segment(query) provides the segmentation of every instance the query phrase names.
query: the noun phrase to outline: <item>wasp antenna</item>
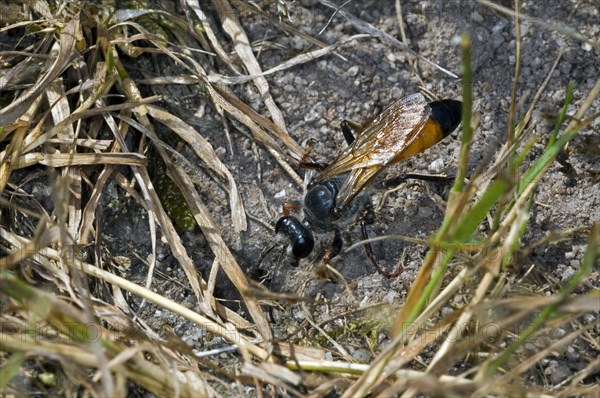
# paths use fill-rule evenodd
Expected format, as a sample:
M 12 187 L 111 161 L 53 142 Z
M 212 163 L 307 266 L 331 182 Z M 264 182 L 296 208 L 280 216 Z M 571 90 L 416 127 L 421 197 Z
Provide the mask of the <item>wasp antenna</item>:
M 278 246 L 278 243 L 274 243 L 274 244 L 267 248 L 266 248 L 260 253 L 257 264 L 257 267 L 261 265 L 261 264 L 267 256 L 274 248 Z

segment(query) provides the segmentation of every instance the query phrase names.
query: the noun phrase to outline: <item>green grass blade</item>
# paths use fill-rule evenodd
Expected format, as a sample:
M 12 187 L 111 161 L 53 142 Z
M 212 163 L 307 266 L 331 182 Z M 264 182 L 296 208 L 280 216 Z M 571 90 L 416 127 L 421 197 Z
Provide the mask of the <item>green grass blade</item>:
M 461 35 L 460 43 L 462 52 L 462 70 L 463 74 L 462 106 L 462 129 L 460 155 L 457 169 L 457 173 L 452 192 L 455 194 L 462 191 L 464 185 L 464 181 L 468 171 L 470 150 L 472 139 L 472 125 L 471 127 L 473 94 L 472 95 L 473 81 L 471 62 L 471 36 L 466 32 Z
M 519 184 L 517 192 L 519 196 L 527 187 L 533 181 L 544 172 L 567 142 L 571 140 L 584 126 L 573 128 L 568 130 L 556 141 L 556 137 L 558 130 L 563 123 L 568 105 L 572 97 L 573 85 L 569 85 L 566 98 L 565 103 L 561 112 L 554 131 L 551 136 L 550 141 L 545 151 L 529 169 L 524 173 L 523 178 L 519 179 Z
M 569 295 L 578 285 L 584 277 L 593 271 L 594 267 L 600 259 L 600 223 L 596 223 L 592 228 L 589 236 L 587 248 L 580 268 L 560 291 L 555 302 L 544 308 L 539 314 L 509 347 L 504 351 L 485 368 L 485 374 L 489 376 L 495 373 L 501 367 L 506 364 L 508 360 L 527 340 L 531 336 L 541 328 L 547 320 L 553 318 L 560 305 L 567 299 Z
M 509 188 L 509 183 L 504 179 L 499 179 L 494 181 L 489 188 L 466 214 L 464 214 L 456 229 L 452 235 L 451 241 L 462 243 L 467 242 L 486 216 L 488 212 L 494 205 L 501 196 L 506 194 Z
M 555 127 L 550 136 L 550 138 L 547 146 L 552 146 L 555 142 L 558 136 L 559 131 L 561 126 L 565 120 L 568 107 L 572 100 L 572 97 L 575 85 L 573 81 L 571 81 L 568 86 L 565 101 L 563 106 L 559 114 Z
M 20 368 L 26 357 L 24 352 L 15 352 L 3 365 L 0 369 L 0 392 L 3 392 L 12 379 L 17 373 Z

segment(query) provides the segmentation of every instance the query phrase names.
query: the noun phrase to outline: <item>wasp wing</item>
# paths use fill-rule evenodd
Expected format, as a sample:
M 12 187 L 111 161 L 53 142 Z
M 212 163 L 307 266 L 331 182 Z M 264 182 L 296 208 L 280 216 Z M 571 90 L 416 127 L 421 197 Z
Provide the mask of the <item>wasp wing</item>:
M 431 109 L 423 95 L 419 93 L 402 98 L 388 107 L 370 123 L 351 145 L 346 148 L 336 159 L 319 174 L 316 181 L 321 182 L 344 173 L 349 173 L 341 186 L 337 196 L 337 210 L 342 209 L 382 170 L 401 156 L 403 152 L 417 137 L 431 114 Z

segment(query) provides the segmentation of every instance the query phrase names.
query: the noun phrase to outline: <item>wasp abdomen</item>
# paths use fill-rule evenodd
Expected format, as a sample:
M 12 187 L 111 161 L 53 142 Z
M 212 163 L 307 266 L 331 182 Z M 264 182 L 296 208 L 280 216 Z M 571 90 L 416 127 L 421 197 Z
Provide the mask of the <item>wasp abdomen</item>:
M 460 101 L 449 99 L 443 99 L 445 100 L 435 101 L 430 103 L 431 111 L 431 117 L 439 124 L 443 137 L 448 136 L 457 128 L 461 121 L 462 102 Z

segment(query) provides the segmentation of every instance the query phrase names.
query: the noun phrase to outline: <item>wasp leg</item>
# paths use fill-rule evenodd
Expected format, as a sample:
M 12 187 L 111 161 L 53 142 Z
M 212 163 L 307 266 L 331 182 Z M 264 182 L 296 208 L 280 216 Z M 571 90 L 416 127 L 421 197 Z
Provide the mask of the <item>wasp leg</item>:
M 383 189 L 387 189 L 394 188 L 398 186 L 402 183 L 409 179 L 418 179 L 423 181 L 440 182 L 451 182 L 454 178 L 454 176 L 450 176 L 446 174 L 436 174 L 430 175 L 426 174 L 404 173 L 387 179 L 377 184 L 377 188 Z
M 314 170 L 321 171 L 327 166 L 321 163 L 312 161 L 311 156 L 313 150 L 316 143 L 315 139 L 310 139 L 307 144 L 307 147 L 299 163 L 301 168 L 309 170 Z
M 282 206 L 282 211 L 285 217 L 286 216 L 290 216 L 293 211 L 296 211 L 302 208 L 301 204 L 298 202 L 285 202 Z
M 359 135 L 363 132 L 364 128 L 363 126 L 357 123 L 350 120 L 343 120 L 341 123 L 342 132 L 346 141 L 348 145 L 352 144 L 355 138 L 355 135 Z
M 403 271 L 403 267 L 400 263 L 396 270 L 390 273 L 384 270 L 379 264 L 372 250 L 370 243 L 365 243 L 363 246 L 366 254 L 369 258 L 372 264 L 378 273 L 389 279 L 393 278 L 399 275 Z M 369 239 L 366 224 L 367 223 L 361 222 L 361 230 L 364 240 Z
M 306 144 L 306 148 L 303 155 L 301 159 L 301 163 L 308 162 L 312 161 L 311 160 L 311 155 L 314 148 L 316 144 L 316 140 L 314 139 L 309 139 Z
M 325 169 L 326 165 L 322 163 L 316 162 L 301 161 L 299 166 L 303 169 L 308 170 L 312 170 L 321 171 Z
M 343 120 L 341 123 L 341 129 L 345 139 L 348 145 L 350 145 L 354 142 L 355 138 L 353 129 L 352 128 L 347 120 Z
M 360 223 L 361 231 L 364 241 L 369 239 L 368 235 L 367 226 L 375 222 L 375 213 L 371 201 L 364 203 L 362 213 L 360 217 Z M 384 270 L 379 264 L 377 260 L 373 251 L 370 243 L 365 243 L 363 246 L 366 254 L 369 258 L 373 266 L 380 274 L 389 279 L 398 276 L 402 272 L 403 268 L 401 264 L 399 264 L 397 269 L 391 273 Z
M 336 256 L 341 252 L 343 245 L 343 240 L 340 233 L 337 227 L 334 231 L 334 237 L 328 249 L 327 249 L 323 258 L 324 264 L 328 264 L 330 260 Z

